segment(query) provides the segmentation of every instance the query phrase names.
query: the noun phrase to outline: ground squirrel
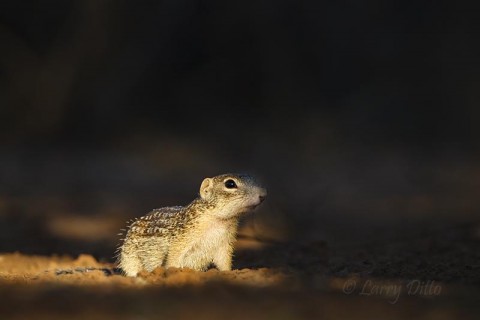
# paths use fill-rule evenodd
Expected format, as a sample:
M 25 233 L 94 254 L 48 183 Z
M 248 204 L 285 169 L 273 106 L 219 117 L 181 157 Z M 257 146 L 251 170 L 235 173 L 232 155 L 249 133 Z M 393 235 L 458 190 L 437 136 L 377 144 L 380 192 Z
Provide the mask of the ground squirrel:
M 265 199 L 267 192 L 252 176 L 244 174 L 224 174 L 203 180 L 198 197 L 186 206 L 165 207 L 154 210 L 130 224 L 125 238 L 118 251 L 118 266 L 124 271 L 127 276 L 135 276 L 142 270 L 151 271 L 160 266 L 169 267 L 186 267 L 196 270 L 206 270 L 212 263 L 220 270 L 231 270 L 233 246 L 236 236 L 238 220 L 241 215 L 254 209 Z

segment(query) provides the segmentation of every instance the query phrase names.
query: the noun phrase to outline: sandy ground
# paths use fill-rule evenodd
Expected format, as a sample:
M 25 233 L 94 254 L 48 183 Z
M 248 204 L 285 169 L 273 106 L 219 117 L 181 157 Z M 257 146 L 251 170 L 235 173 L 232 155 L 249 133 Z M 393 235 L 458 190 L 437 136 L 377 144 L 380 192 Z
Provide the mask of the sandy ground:
M 404 172 L 386 167 L 377 178 L 367 170 L 353 170 L 366 175 L 341 181 L 325 195 L 321 185 L 316 186 L 304 179 L 272 182 L 268 200 L 252 215 L 244 219 L 234 255 L 234 270 L 230 272 L 158 269 L 151 273 L 142 273 L 136 278 L 126 278 L 116 269 L 112 258 L 119 240 L 117 234 L 129 219 L 144 214 L 157 205 L 182 204 L 195 194 L 198 182 L 182 182 L 174 173 L 170 180 L 163 172 L 145 171 L 144 180 L 140 179 L 145 166 L 116 166 L 108 162 L 93 168 L 80 161 L 77 167 L 63 157 L 49 158 L 41 162 L 25 157 L 23 166 L 14 158 L 0 169 L 4 178 L 0 188 L 0 319 L 258 319 L 480 319 L 480 222 L 477 217 L 477 189 L 463 186 L 478 186 L 478 174 L 472 174 L 467 170 L 450 174 L 454 180 L 414 180 L 417 190 L 391 177 L 390 172 Z M 277 186 L 291 186 L 283 194 Z M 340 176 L 334 173 L 330 179 L 337 181 Z M 343 201 L 354 197 L 359 201 Z M 373 178 L 377 183 L 366 183 Z M 352 190 L 352 181 L 358 183 Z M 441 170 L 447 174 L 453 170 Z
M 129 319 L 147 319 L 151 318 L 172 319 L 316 319 L 322 318 L 403 319 L 476 319 L 480 313 L 479 241 L 474 228 L 457 227 L 433 236 L 424 236 L 406 241 L 371 244 L 367 251 L 363 245 L 334 248 L 323 242 L 303 244 L 295 243 L 278 243 L 267 245 L 256 245 L 250 240 L 239 240 L 235 257 L 236 270 L 221 273 L 214 268 L 204 273 L 185 269 L 157 269 L 151 273 L 142 272 L 137 278 L 124 277 L 112 263 L 99 261 L 89 254 L 83 254 L 76 257 L 27 255 L 19 253 L 0 254 L 0 319 L 25 319 L 33 316 L 37 319 L 101 319 L 106 318 Z

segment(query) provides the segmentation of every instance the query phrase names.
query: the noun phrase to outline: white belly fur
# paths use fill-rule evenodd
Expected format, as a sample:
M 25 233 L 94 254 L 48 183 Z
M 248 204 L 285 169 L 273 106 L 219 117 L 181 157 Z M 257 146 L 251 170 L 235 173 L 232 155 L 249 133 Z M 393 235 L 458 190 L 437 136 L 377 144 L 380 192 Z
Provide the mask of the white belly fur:
M 197 231 L 190 242 L 183 249 L 178 262 L 178 267 L 186 267 L 194 269 L 206 269 L 214 260 L 215 255 L 224 248 L 229 245 L 229 229 L 227 225 L 220 224 L 215 224 L 199 232 Z

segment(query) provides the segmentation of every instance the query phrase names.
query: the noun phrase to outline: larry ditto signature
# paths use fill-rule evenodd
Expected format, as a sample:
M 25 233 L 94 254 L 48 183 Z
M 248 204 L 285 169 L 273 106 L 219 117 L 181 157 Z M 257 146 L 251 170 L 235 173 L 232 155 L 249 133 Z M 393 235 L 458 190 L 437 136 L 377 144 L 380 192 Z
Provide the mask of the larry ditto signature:
M 374 280 L 358 281 L 354 279 L 349 279 L 345 281 L 342 291 L 347 295 L 356 294 L 362 296 L 382 296 L 388 298 L 388 302 L 392 304 L 396 304 L 403 293 L 409 296 L 439 296 L 442 291 L 442 286 L 434 281 L 430 280 L 429 281 L 411 280 L 405 283 L 397 283 L 375 282 Z

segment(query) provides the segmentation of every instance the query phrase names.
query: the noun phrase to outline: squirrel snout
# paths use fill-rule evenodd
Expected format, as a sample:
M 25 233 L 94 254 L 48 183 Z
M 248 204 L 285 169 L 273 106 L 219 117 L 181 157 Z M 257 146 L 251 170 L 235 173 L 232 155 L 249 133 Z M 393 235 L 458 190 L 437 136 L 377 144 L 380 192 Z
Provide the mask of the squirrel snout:
M 264 201 L 266 198 L 267 194 L 266 190 L 262 188 L 259 193 L 259 199 L 260 203 Z

